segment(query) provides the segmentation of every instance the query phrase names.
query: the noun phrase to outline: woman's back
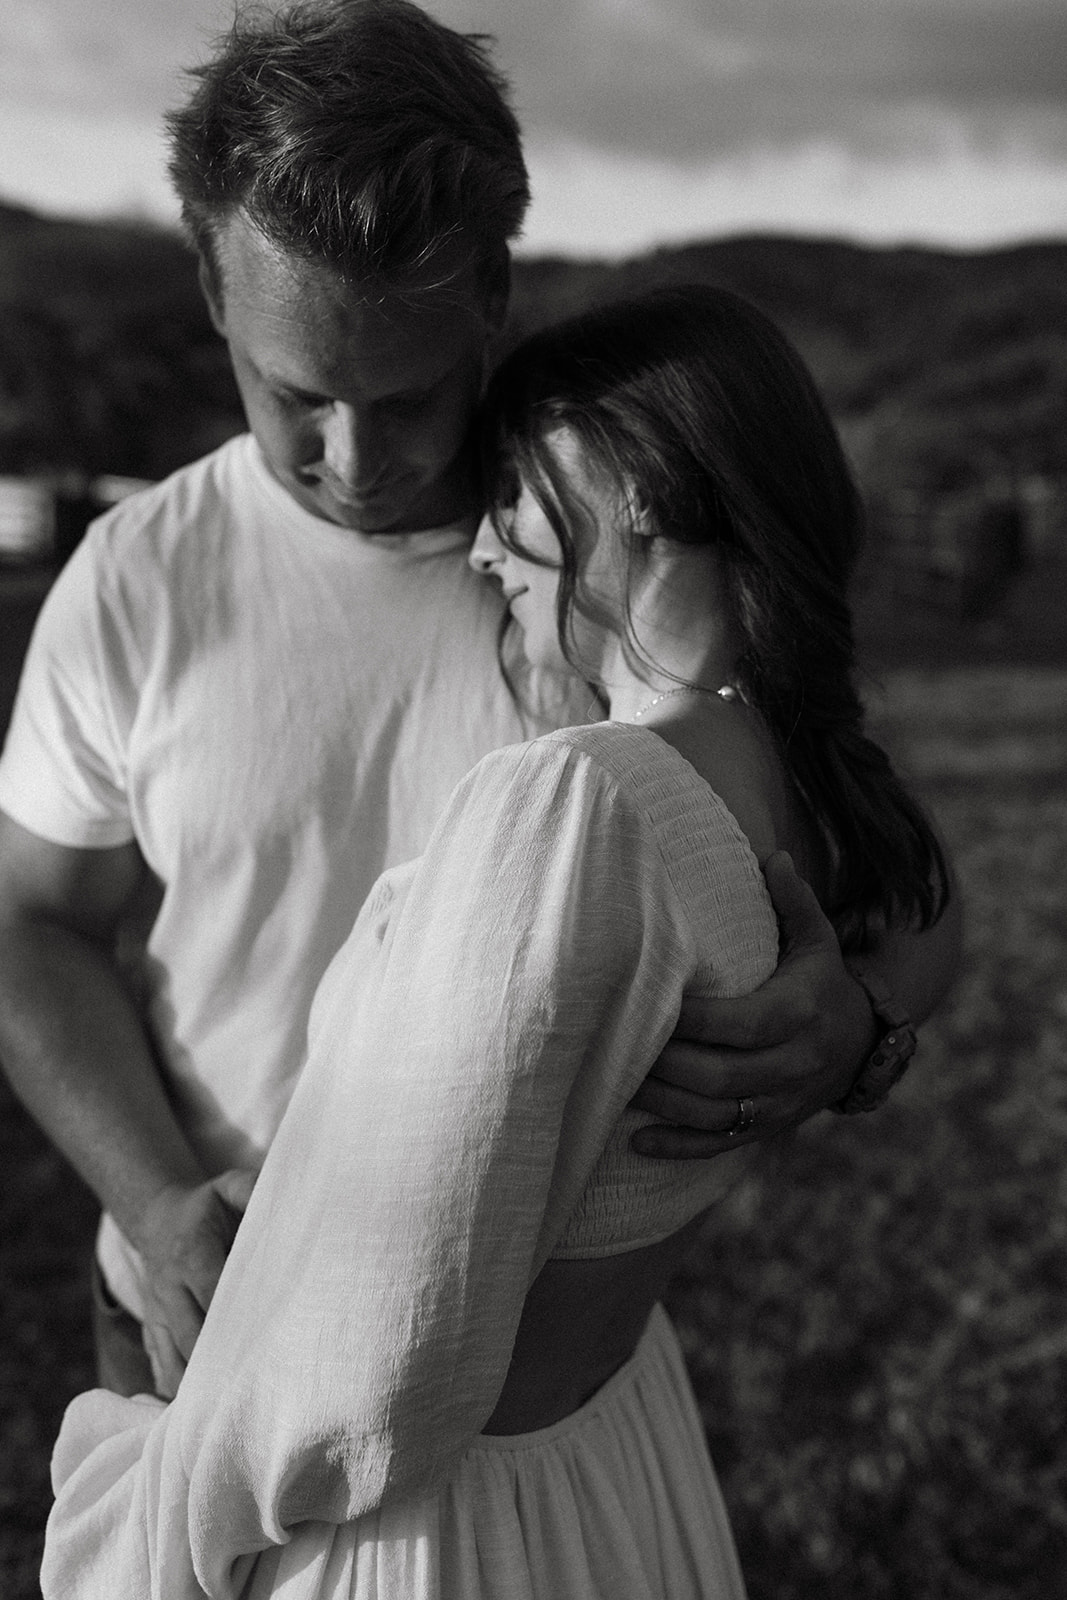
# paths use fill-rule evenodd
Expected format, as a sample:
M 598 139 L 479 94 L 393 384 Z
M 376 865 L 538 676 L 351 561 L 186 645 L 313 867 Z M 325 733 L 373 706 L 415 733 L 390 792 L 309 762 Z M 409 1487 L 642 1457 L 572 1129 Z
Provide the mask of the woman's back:
M 681 1264 L 700 1230 L 700 1213 L 655 1243 L 608 1255 L 585 1254 L 553 1257 L 546 1263 L 527 1296 L 505 1387 L 485 1431 L 495 1435 L 546 1427 L 575 1410 L 632 1354 L 652 1308 Z M 651 768 L 661 767 L 666 783 L 721 812 L 724 805 L 759 864 L 775 849 L 788 849 L 802 865 L 809 854 L 806 826 L 762 725 L 739 700 L 707 696 L 664 701 L 659 723 L 644 733 L 614 723 L 559 736 L 580 747 L 603 753 L 609 740 L 632 770 L 642 749 Z M 627 1183 L 638 1186 L 645 1173 L 654 1172 L 679 1193 L 698 1188 L 710 1206 L 759 1156 L 755 1146 L 680 1171 L 677 1163 L 647 1162 L 629 1152 L 629 1135 L 646 1119 L 630 1110 L 622 1120 L 610 1147 L 613 1156 L 602 1160 L 585 1204 L 594 1205 L 608 1159 L 613 1159 L 615 1204 L 620 1207 Z M 714 918 L 705 935 L 718 946 L 720 930 Z M 678 825 L 678 801 L 671 802 L 671 823 Z M 743 877 L 733 887 L 733 895 L 744 896 Z M 738 858 L 745 859 L 744 842 L 737 838 Z

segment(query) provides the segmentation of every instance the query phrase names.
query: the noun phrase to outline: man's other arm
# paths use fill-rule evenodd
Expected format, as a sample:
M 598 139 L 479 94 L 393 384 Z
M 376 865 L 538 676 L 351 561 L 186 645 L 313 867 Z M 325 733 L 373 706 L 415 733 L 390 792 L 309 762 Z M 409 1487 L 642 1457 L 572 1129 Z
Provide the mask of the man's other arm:
M 160 1392 L 172 1395 L 193 1346 L 251 1187 L 250 1175 L 231 1173 L 212 1179 L 204 1172 L 173 1114 L 142 1019 L 119 973 L 113 955 L 115 932 L 142 879 L 145 866 L 135 843 L 104 849 L 69 848 L 40 838 L 0 811 L 0 1059 L 17 1096 L 89 1186 L 145 1262 L 145 1339 Z
M 754 994 L 736 999 L 690 1000 L 684 1004 L 677 1032 L 634 1101 L 638 1107 L 665 1120 L 635 1133 L 633 1144 L 642 1154 L 667 1158 L 704 1157 L 785 1131 L 845 1097 L 884 1029 L 875 1020 L 868 997 L 844 962 L 835 933 L 810 888 L 796 873 L 788 856 L 777 852 L 766 864 L 767 883 L 781 924 L 781 959 L 775 972 Z M 862 961 L 917 1024 L 929 1016 L 949 989 L 959 967 L 962 923 L 958 888 L 953 881 L 949 905 L 931 929 L 887 931 Z M 752 1099 L 755 1118 L 744 1132 L 730 1135 L 742 1098 Z

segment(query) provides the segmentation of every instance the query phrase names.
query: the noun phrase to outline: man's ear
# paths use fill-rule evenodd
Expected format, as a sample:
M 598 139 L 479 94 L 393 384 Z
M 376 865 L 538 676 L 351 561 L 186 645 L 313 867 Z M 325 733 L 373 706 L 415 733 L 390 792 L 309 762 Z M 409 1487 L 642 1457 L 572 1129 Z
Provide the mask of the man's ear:
M 198 271 L 198 279 L 200 288 L 206 302 L 213 327 L 221 337 L 226 338 L 225 315 L 222 295 L 217 269 L 201 250 L 199 254 Z

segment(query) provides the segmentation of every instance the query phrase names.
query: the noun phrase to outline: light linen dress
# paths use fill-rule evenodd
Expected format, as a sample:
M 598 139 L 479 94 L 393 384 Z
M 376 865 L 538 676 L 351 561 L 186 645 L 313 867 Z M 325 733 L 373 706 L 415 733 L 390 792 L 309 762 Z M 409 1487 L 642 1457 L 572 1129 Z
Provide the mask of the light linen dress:
M 684 991 L 737 995 L 759 984 L 777 961 L 777 927 L 757 862 L 732 815 L 690 765 L 651 730 L 611 722 L 552 735 L 488 755 L 458 787 L 422 858 L 383 875 L 318 990 L 309 1028 L 308 1063 L 264 1167 L 177 1399 L 170 1405 L 91 1392 L 68 1407 L 52 1465 L 56 1492 L 42 1578 L 45 1600 L 492 1600 L 740 1600 L 744 1589 L 691 1391 L 667 1316 L 656 1307 L 634 1356 L 575 1414 L 539 1432 L 500 1438 L 480 1433 L 501 1392 L 527 1288 L 549 1258 L 605 1257 L 664 1239 L 720 1196 L 752 1156 L 745 1149 L 708 1162 L 660 1162 L 634 1155 L 628 1138 L 643 1119 L 626 1106 L 673 1030 Z

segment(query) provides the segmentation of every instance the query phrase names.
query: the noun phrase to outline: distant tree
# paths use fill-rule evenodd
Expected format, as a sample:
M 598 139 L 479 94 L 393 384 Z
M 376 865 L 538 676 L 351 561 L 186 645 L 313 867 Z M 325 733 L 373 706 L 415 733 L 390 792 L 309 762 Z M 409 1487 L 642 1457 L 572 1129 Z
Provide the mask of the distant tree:
M 760 303 L 797 341 L 826 396 L 872 503 L 895 494 L 933 500 L 964 493 L 1000 477 L 1067 477 L 1067 245 L 1039 245 L 975 254 L 919 249 L 879 250 L 834 240 L 744 236 L 699 242 L 614 262 L 521 258 L 515 263 L 513 308 L 500 347 L 584 307 L 659 283 L 691 280 L 724 284 Z M 59 222 L 0 205 L 0 470 L 29 470 L 36 464 L 160 477 L 244 425 L 224 346 L 212 329 L 197 284 L 195 258 L 175 232 L 149 226 Z
M 62 322 L 43 309 L 29 305 L 0 305 L 0 473 L 30 476 L 48 469 L 75 469 L 85 456 L 87 443 L 84 422 L 76 396 L 75 370 L 76 363 L 68 333 Z

